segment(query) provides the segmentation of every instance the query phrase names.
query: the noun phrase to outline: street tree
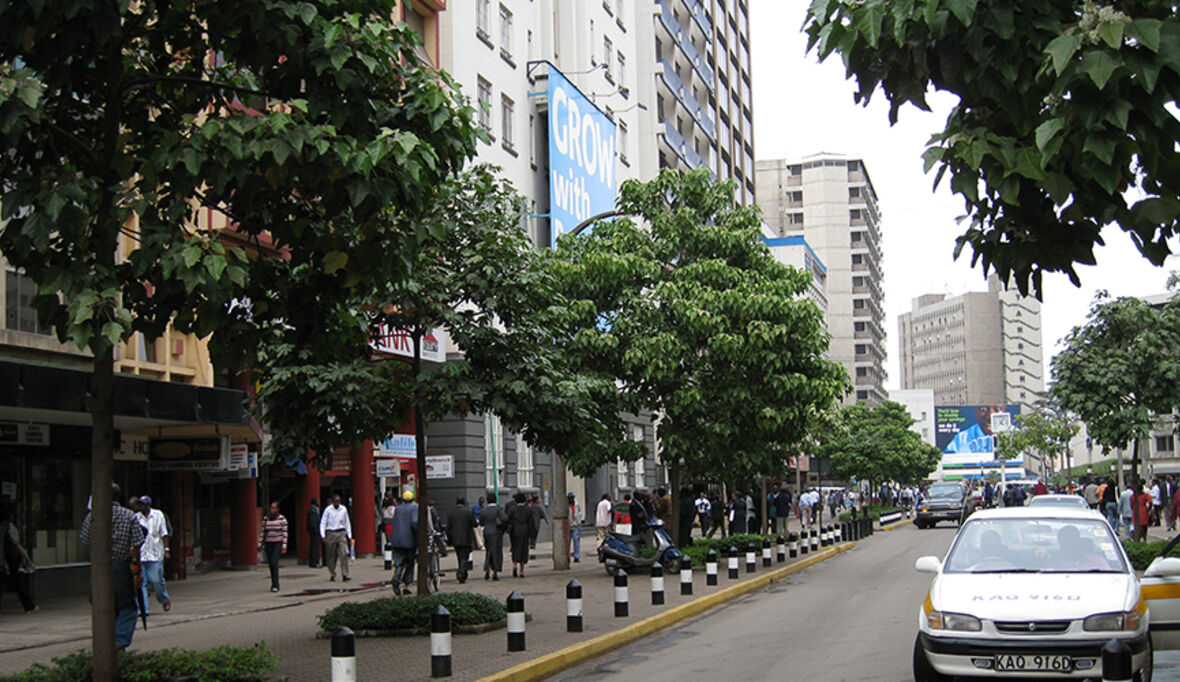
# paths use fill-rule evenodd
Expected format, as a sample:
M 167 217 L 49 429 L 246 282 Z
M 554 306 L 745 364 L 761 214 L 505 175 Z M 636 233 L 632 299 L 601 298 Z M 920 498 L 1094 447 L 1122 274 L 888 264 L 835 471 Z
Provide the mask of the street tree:
M 935 184 L 949 171 L 951 189 L 963 199 L 970 221 L 957 243 L 956 256 L 969 246 L 975 263 L 1018 285 L 1020 292 L 1041 291 L 1042 273 L 1060 271 L 1079 284 L 1075 264 L 1095 264 L 1094 246 L 1104 244 L 1100 230 L 1112 223 L 1127 234 L 1147 260 L 1158 266 L 1171 251 L 1168 240 L 1180 231 L 1180 189 L 1173 180 L 1180 171 L 1180 123 L 1171 111 L 1180 91 L 1180 17 L 1174 3 L 1035 0 L 983 3 L 970 0 L 812 0 L 806 22 L 808 45 L 822 60 L 838 52 L 850 77 L 857 80 L 856 100 L 866 104 L 879 88 L 888 100 L 890 123 L 895 123 L 905 103 L 927 111 L 926 95 L 932 88 L 958 97 L 942 131 L 932 137 L 924 155 L 927 170 L 938 167 Z
M 1093 303 L 1085 324 L 1073 328 L 1065 339 L 1066 347 L 1052 360 L 1053 385 L 1051 391 L 1062 407 L 1076 414 L 1085 424 L 1092 439 L 1107 448 L 1124 448 L 1133 443 L 1132 474 L 1137 482 L 1139 475 L 1140 443 L 1160 421 L 1160 416 L 1171 413 L 1180 403 L 1180 306 L 1174 299 L 1157 306 L 1133 297 L 1112 299 L 1101 291 Z
M 5 259 L 34 279 L 40 291 L 33 301 L 42 322 L 95 357 L 91 383 L 93 531 L 91 596 L 95 680 L 115 679 L 110 527 L 113 424 L 112 380 L 115 349 L 136 331 L 153 340 L 170 325 L 202 337 L 211 334 L 220 358 L 239 358 L 283 322 L 287 342 L 310 352 L 336 353 L 342 301 L 350 300 L 374 278 L 392 282 L 404 277 L 422 235 L 409 228 L 430 203 L 430 192 L 472 157 L 478 135 L 471 111 L 450 79 L 419 61 L 417 35 L 405 25 L 391 23 L 392 0 L 362 0 L 278 3 L 216 2 L 179 4 L 150 1 L 101 4 L 64 0 L 0 4 L 0 130 L 6 147 L 0 159 L 3 226 L 0 243 Z M 214 230 L 209 214 L 227 215 L 230 227 Z M 347 427 L 350 416 L 344 408 L 333 415 L 337 428 Z
M 1061 465 L 1068 469 L 1069 444 L 1080 429 L 1081 422 L 1067 410 L 1062 410 L 1050 393 L 1046 400 L 1038 401 L 1030 413 L 1018 415 L 1013 419 L 1014 428 L 1010 431 L 997 434 L 997 456 L 1002 451 L 1014 454 L 1031 452 L 1037 454 L 1054 469 L 1058 457 L 1062 458 Z
M 838 421 L 821 447 L 820 452 L 830 459 L 832 475 L 847 479 L 855 478 L 869 481 L 871 491 L 874 485 L 888 482 L 911 483 L 921 481 L 937 468 L 941 455 L 937 448 L 924 442 L 918 434 L 910 430 L 913 420 L 902 405 L 891 400 L 872 407 L 859 403 L 843 408 Z
M 576 320 L 565 340 L 567 351 L 585 373 L 618 382 L 613 407 L 621 412 L 659 414 L 656 430 L 662 461 L 670 464 L 671 509 L 678 509 L 681 476 L 730 478 L 733 474 L 761 475 L 785 468 L 784 453 L 806 433 L 809 415 L 839 399 L 850 385 L 843 367 L 824 358 L 828 343 L 819 308 L 806 295 L 810 275 L 777 262 L 761 241 L 758 209 L 735 205 L 732 182 L 714 182 L 703 168 L 689 172 L 665 171 L 650 182 L 627 181 L 622 185 L 617 205 L 620 214 L 637 217 L 643 226 L 628 218 L 598 222 L 589 233 L 560 238 L 553 259 L 563 291 L 571 301 Z M 644 453 L 637 449 L 627 452 L 585 452 L 572 455 L 568 463 L 574 472 L 586 476 L 615 457 L 635 459 Z M 671 514 L 674 537 L 678 530 L 679 514 Z

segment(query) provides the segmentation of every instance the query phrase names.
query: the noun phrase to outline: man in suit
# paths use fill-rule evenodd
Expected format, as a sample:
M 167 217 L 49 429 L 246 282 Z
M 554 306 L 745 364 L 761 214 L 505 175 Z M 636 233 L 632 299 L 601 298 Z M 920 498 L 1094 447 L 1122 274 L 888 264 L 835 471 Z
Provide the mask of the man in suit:
M 458 562 L 456 576 L 458 581 L 461 585 L 466 582 L 471 552 L 475 542 L 474 517 L 470 509 L 466 507 L 464 497 L 459 497 L 456 502 L 456 506 L 447 514 L 446 525 L 448 540 L 455 550 Z
M 320 510 L 318 504 L 318 498 L 312 498 L 307 512 L 306 523 L 306 531 L 309 537 L 308 567 L 313 568 L 319 568 L 321 564 L 321 537 L 319 533 L 320 525 Z

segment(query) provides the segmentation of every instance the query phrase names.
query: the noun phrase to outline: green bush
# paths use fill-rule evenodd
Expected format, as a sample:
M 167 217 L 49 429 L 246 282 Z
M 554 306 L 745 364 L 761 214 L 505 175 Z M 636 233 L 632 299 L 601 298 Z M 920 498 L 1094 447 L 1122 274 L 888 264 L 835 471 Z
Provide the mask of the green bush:
M 500 602 L 483 595 L 465 592 L 451 593 L 437 593 L 421 597 L 407 596 L 384 597 L 366 602 L 346 602 L 330 609 L 318 617 L 319 627 L 326 632 L 332 632 L 341 627 L 347 627 L 353 630 L 395 630 L 430 627 L 430 614 L 441 603 L 450 613 L 453 626 L 487 624 L 506 618 L 506 606 Z
M 879 519 L 881 513 L 885 512 L 896 511 L 903 508 L 895 505 L 871 504 L 857 511 L 857 519 L 863 518 L 866 512 L 870 518 L 875 521 Z M 838 517 L 839 522 L 851 522 L 852 518 L 850 512 L 843 512 Z
M 744 554 L 748 542 L 755 542 L 760 556 L 764 535 L 739 534 L 721 538 L 705 538 L 695 539 L 690 547 L 680 549 L 683 554 L 691 558 L 694 566 L 704 566 L 708 551 L 712 549 L 717 552 L 719 561 L 724 556 L 724 552 L 732 546 L 736 547 Z M 772 544 L 775 536 L 771 537 Z
M 1169 541 L 1140 542 L 1124 540 L 1123 545 L 1134 568 L 1138 570 L 1144 570 L 1162 551 Z M 1180 543 L 1167 555 L 1170 556 L 1180 556 Z
M 252 682 L 264 680 L 262 672 L 274 669 L 277 660 L 275 654 L 267 649 L 263 641 L 251 647 L 220 647 L 207 651 L 196 651 L 180 649 L 168 649 L 153 651 L 126 651 L 118 653 L 119 682 L 151 682 L 170 677 L 190 675 L 196 676 L 203 682 Z M 87 682 L 92 680 L 92 652 L 83 650 L 53 660 L 53 665 L 37 664 L 20 673 L 0 678 L 4 682 Z

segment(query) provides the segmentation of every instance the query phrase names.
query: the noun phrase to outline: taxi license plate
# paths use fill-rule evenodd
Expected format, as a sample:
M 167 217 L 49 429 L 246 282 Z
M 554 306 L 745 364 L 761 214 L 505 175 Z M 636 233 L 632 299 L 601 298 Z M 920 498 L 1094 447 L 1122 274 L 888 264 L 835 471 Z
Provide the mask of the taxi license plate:
M 1027 654 L 1023 655 L 998 655 L 995 659 L 995 671 L 1011 671 L 1070 672 L 1072 668 L 1072 661 L 1069 656 L 1061 655 L 1046 655 Z

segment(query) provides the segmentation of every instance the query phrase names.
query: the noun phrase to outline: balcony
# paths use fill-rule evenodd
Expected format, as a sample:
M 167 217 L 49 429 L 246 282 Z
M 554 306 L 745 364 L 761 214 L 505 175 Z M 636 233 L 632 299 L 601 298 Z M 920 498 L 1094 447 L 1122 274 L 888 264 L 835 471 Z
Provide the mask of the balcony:
M 706 37 L 712 37 L 712 22 L 702 4 L 697 0 L 683 0 L 683 3 Z
M 705 59 L 696 49 L 689 36 L 678 23 L 669 4 L 662 4 L 659 19 L 672 38 L 677 47 L 682 51 L 687 59 L 703 80 L 710 92 L 714 90 L 714 72 Z
M 708 167 L 705 161 L 679 132 L 671 122 L 663 119 L 663 136 L 665 142 L 689 168 Z M 712 167 L 709 171 L 715 176 Z
M 676 97 L 677 101 L 691 114 L 694 120 L 706 133 L 711 140 L 716 141 L 716 125 L 712 118 L 711 112 L 707 110 L 693 97 L 690 89 L 677 75 L 674 67 L 671 63 L 661 60 L 662 69 L 661 78 Z

